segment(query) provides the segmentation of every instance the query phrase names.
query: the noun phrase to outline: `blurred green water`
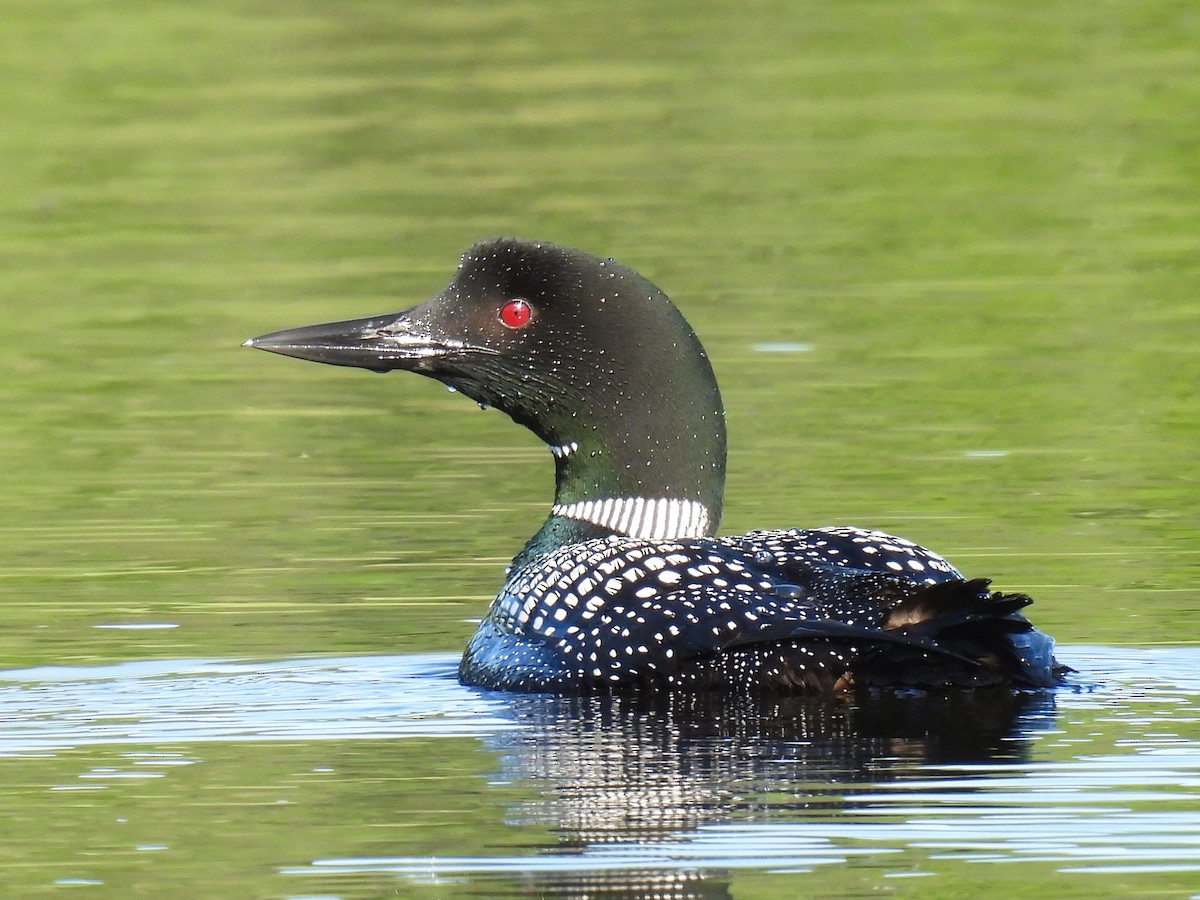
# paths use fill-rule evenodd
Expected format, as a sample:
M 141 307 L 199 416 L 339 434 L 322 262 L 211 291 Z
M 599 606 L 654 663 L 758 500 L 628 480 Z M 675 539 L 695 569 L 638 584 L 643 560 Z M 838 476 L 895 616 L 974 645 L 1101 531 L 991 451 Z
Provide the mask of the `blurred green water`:
M 1069 650 L 1072 643 L 1196 642 L 1200 345 L 1200 16 L 1191 3 L 702 3 L 454 2 L 436 4 L 10 0 L 0 12 L 0 500 L 0 659 L 8 666 L 172 657 L 253 657 L 458 650 L 502 578 L 501 567 L 542 520 L 552 487 L 550 457 L 529 434 L 428 382 L 317 367 L 241 351 L 245 337 L 287 326 L 399 309 L 438 290 L 470 241 L 501 232 L 544 238 L 615 256 L 650 276 L 683 307 L 713 356 L 730 414 L 731 458 L 724 530 L 850 522 L 887 528 L 939 549 L 965 570 L 1038 595 L 1034 618 Z M 541 826 L 512 826 L 505 803 L 538 792 L 483 783 L 495 760 L 475 740 L 175 747 L 198 764 L 160 782 L 114 782 L 107 794 L 55 793 L 93 770 L 136 765 L 119 746 L 7 762 L 0 878 L 23 896 L 55 892 L 55 879 L 98 876 L 114 896 L 278 896 L 278 869 L 324 855 L 529 852 L 547 842 Z M 1154 888 L 1184 891 L 1189 875 L 1072 880 L 1034 862 L 989 872 L 996 895 L 1125 896 Z M 882 882 L 879 868 L 848 866 L 804 883 L 812 895 L 956 896 L 978 891 L 979 867 L 943 862 L 937 879 Z M 1127 724 L 1075 717 L 1063 740 L 1121 742 Z M 780 875 L 739 875 L 737 897 L 779 896 Z M 488 893 L 475 884 L 404 886 L 410 897 Z M 764 342 L 807 343 L 809 353 L 758 353 Z M 127 622 L 178 625 L 148 632 L 95 627 Z M 336 885 L 343 897 L 384 890 L 371 882 Z
M 238 349 L 243 338 L 285 326 L 399 309 L 438 290 L 470 241 L 499 232 L 545 238 L 615 256 L 656 280 L 686 311 L 713 356 L 729 410 L 732 450 L 724 530 L 848 522 L 889 528 L 940 550 L 967 571 L 1037 594 L 1036 620 L 1061 640 L 1145 643 L 1195 640 L 1200 312 L 1200 78 L 1194 59 L 1200 16 L 1189 3 L 1035 4 L 695 3 L 679 8 L 573 3 L 323 4 L 70 2 L 8 3 L 0 65 L 0 229 L 3 233 L 0 527 L 6 552 L 0 657 L 12 665 L 172 656 L 457 649 L 501 579 L 501 567 L 540 522 L 552 488 L 550 458 L 529 434 L 428 382 L 302 365 Z M 175 622 L 178 628 L 145 633 L 95 629 L 98 623 Z M 808 353 L 756 353 L 768 341 L 806 342 Z

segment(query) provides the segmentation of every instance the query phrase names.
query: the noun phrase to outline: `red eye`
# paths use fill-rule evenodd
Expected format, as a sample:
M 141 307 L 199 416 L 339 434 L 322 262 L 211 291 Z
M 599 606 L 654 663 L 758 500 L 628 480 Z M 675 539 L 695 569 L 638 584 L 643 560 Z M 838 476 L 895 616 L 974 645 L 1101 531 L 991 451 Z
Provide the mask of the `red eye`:
M 528 324 L 532 317 L 532 308 L 527 301 L 520 299 L 513 299 L 506 302 L 500 309 L 499 318 L 504 325 L 513 329 L 519 329 Z

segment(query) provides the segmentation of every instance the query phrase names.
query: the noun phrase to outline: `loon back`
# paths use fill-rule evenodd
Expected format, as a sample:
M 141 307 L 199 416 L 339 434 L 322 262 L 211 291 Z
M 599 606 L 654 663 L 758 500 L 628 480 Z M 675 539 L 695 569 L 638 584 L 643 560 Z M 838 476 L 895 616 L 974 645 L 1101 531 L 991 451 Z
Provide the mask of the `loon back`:
M 991 594 L 984 580 L 967 581 L 941 557 L 898 537 L 852 528 L 758 532 L 739 537 L 714 537 L 722 508 L 726 452 L 724 412 L 712 368 L 695 333 L 665 294 L 639 274 L 614 262 L 550 244 L 497 238 L 469 249 L 450 284 L 431 300 L 400 313 L 282 331 L 252 339 L 245 345 L 303 359 L 380 371 L 404 369 L 435 378 L 487 406 L 496 406 L 547 443 L 556 465 L 556 495 L 546 522 L 515 559 L 508 578 L 465 653 L 459 675 L 467 683 L 498 689 L 572 691 L 687 687 L 829 691 L 862 684 L 935 687 L 1005 683 L 1038 686 L 1054 685 L 1063 670 L 1052 658 L 1053 641 L 1033 628 L 1018 611 L 1031 601 L 1022 595 Z

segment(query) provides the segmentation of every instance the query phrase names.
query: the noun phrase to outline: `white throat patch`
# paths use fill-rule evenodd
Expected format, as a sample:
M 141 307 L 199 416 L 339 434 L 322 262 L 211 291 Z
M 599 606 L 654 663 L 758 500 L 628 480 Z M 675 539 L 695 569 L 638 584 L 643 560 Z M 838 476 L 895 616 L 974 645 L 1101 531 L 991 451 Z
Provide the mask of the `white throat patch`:
M 702 537 L 707 534 L 709 515 L 705 506 L 697 501 L 660 498 L 643 498 L 639 497 L 581 501 L 569 504 L 554 504 L 552 514 L 562 517 L 591 523 L 634 538 L 643 539 L 664 539 Z

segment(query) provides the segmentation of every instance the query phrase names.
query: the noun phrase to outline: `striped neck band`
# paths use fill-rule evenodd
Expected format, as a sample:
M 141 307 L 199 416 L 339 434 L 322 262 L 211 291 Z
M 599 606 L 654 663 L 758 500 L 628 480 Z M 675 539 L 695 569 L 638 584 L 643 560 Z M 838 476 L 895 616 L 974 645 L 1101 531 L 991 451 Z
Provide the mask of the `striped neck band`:
M 637 539 L 665 539 L 702 537 L 708 533 L 709 515 L 705 505 L 695 501 L 675 499 L 638 497 L 580 501 L 567 504 L 555 504 L 551 511 L 553 515 L 593 524 Z

